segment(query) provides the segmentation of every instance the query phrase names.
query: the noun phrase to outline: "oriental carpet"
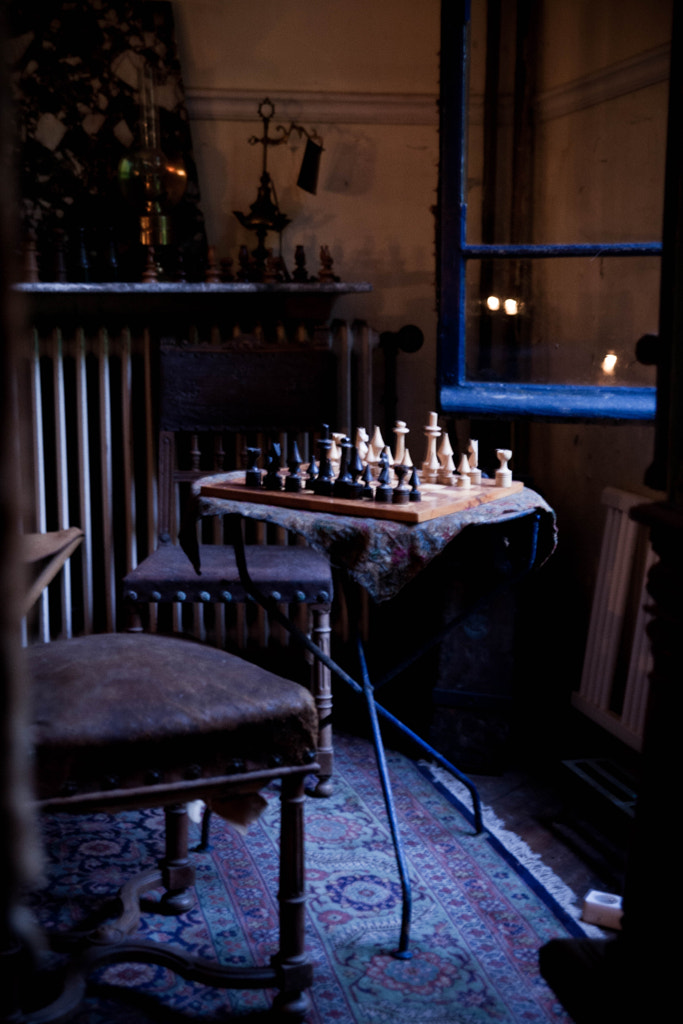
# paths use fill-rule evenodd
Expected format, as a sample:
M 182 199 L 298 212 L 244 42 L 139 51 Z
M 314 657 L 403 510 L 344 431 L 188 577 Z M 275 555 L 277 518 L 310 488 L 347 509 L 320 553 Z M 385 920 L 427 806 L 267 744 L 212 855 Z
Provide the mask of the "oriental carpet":
M 397 752 L 387 754 L 413 892 L 410 960 L 394 959 L 401 914 L 401 892 L 372 749 L 367 740 L 341 736 L 337 740 L 336 791 L 329 800 L 306 800 L 307 941 L 314 967 L 309 1024 L 567 1024 L 568 1019 L 538 971 L 538 949 L 551 938 L 583 934 L 582 928 L 490 831 L 475 836 L 466 808 L 422 767 Z M 194 855 L 198 870 L 197 905 L 180 918 L 145 914 L 139 936 L 180 946 L 184 951 L 233 963 L 266 963 L 277 947 L 278 798 L 275 790 L 268 792 L 268 808 L 244 834 L 214 817 L 210 851 Z M 33 896 L 34 913 L 45 926 L 67 927 L 113 893 L 140 865 L 151 866 L 163 851 L 163 814 L 158 810 L 116 815 L 50 816 L 43 821 L 47 885 Z M 102 968 L 74 1020 L 80 1024 L 142 1024 L 151 1021 L 221 1020 L 246 1014 L 267 1021 L 271 993 L 215 990 L 185 981 L 154 965 L 124 964 Z

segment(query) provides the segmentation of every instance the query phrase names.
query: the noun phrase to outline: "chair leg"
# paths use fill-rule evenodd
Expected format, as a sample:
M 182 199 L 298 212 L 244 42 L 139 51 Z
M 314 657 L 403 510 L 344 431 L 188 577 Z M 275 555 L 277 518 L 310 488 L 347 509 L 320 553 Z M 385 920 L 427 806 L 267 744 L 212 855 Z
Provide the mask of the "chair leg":
M 165 856 L 161 864 L 162 879 L 166 890 L 162 900 L 166 912 L 174 914 L 184 913 L 194 905 L 193 887 L 195 882 L 195 871 L 189 859 L 189 825 L 186 805 L 173 805 L 165 808 L 166 835 L 166 847 Z
M 332 710 L 333 703 L 332 690 L 332 678 L 330 669 L 315 658 L 313 669 L 313 693 L 319 717 L 319 735 L 317 753 L 317 761 L 320 766 L 317 785 L 314 792 L 314 796 L 325 797 L 330 796 L 333 791 L 332 779 L 334 754 L 333 749 Z M 325 654 L 330 655 L 330 613 L 328 608 L 313 606 L 313 640 Z
M 278 894 L 280 919 L 280 949 L 273 962 L 280 975 L 280 990 L 274 1001 L 274 1009 L 285 1019 L 300 1021 L 304 1019 L 310 1004 L 306 990 L 312 984 L 312 966 L 307 958 L 305 948 L 305 884 L 303 816 L 304 812 L 304 775 L 283 776 L 281 795 L 280 878 Z

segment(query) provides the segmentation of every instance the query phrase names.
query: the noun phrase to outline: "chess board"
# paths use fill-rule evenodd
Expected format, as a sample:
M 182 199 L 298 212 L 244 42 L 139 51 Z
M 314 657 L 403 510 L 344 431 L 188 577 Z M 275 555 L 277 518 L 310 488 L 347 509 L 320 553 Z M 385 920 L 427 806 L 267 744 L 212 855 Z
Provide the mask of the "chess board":
M 306 490 L 298 492 L 275 491 L 246 487 L 243 476 L 234 478 L 228 482 L 201 485 L 200 492 L 204 496 L 313 511 L 396 521 L 407 523 L 422 523 L 448 514 L 473 508 L 482 504 L 506 498 L 524 489 L 522 482 L 513 480 L 510 487 L 498 487 L 492 479 L 484 479 L 481 485 L 466 489 L 429 483 L 421 484 L 422 501 L 405 504 L 393 504 L 364 499 L 357 500 L 320 496 Z

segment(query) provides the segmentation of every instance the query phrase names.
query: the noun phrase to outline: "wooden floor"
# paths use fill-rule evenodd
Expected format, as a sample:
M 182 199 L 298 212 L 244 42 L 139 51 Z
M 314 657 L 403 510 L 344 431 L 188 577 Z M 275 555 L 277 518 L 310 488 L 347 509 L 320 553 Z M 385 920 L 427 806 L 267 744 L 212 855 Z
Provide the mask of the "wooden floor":
M 577 716 L 556 756 L 548 752 L 535 758 L 516 757 L 499 775 L 469 775 L 477 786 L 483 803 L 491 808 L 507 829 L 515 833 L 582 899 L 591 888 L 622 895 L 633 808 L 623 798 L 624 779 L 637 790 L 638 758 L 635 754 Z M 584 778 L 583 770 L 595 765 L 610 767 L 620 783 L 616 798 L 610 798 Z

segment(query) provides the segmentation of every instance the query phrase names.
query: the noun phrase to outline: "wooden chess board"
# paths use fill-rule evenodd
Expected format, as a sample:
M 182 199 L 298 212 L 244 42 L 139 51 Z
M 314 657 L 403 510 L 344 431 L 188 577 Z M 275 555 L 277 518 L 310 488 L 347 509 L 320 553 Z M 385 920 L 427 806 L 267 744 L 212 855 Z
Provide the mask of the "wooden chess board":
M 243 475 L 228 482 L 201 485 L 200 492 L 203 496 L 257 503 L 304 510 L 397 521 L 407 523 L 420 523 L 455 512 L 462 511 L 493 501 L 506 498 L 524 489 L 521 481 L 513 481 L 510 487 L 497 487 L 492 479 L 484 479 L 481 485 L 466 489 L 436 484 L 421 484 L 422 501 L 405 504 L 394 504 L 378 502 L 368 499 L 353 500 L 315 495 L 312 491 L 289 492 L 246 487 Z

